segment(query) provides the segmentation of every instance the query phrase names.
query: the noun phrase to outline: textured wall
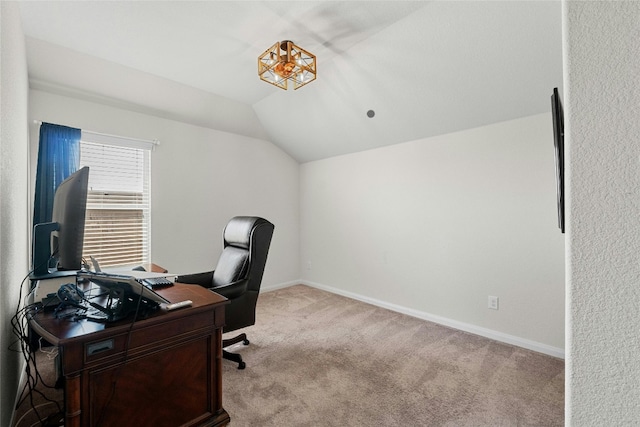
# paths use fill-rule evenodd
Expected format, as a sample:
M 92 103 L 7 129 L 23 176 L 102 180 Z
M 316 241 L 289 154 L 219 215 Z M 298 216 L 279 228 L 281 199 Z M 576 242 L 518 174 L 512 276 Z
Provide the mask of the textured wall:
M 19 302 L 19 293 L 21 280 L 28 272 L 28 207 L 27 174 L 28 158 L 27 110 L 28 88 L 26 58 L 24 42 L 17 3 L 1 1 L 0 6 L 1 30 L 0 61 L 0 96 L 1 100 L 0 139 L 0 322 L 0 426 L 10 425 L 20 372 L 19 354 L 8 350 L 9 345 L 15 340 L 11 327 L 10 320 L 14 313 Z
M 637 425 L 640 421 L 640 342 L 638 330 L 640 325 L 640 82 L 640 2 L 593 2 L 569 1 L 564 4 L 565 34 L 565 112 L 568 123 L 569 191 L 568 253 L 569 293 L 568 304 L 567 425 L 594 426 Z

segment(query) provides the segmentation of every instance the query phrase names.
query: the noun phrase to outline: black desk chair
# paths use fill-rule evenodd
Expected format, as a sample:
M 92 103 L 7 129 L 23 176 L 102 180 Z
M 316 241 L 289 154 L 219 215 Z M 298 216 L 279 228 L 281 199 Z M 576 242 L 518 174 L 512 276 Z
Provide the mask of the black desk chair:
M 224 248 L 214 271 L 179 276 L 175 281 L 191 284 L 197 284 L 207 288 L 228 298 L 230 302 L 225 308 L 225 318 L 226 324 L 223 329 L 224 333 L 250 326 L 255 324 L 255 310 L 268 252 L 274 228 L 273 224 L 263 218 L 255 217 L 238 216 L 231 219 L 225 228 L 223 234 Z M 243 333 L 233 338 L 223 340 L 223 349 L 241 341 L 246 345 L 249 344 L 246 334 Z M 244 369 L 246 365 L 240 355 L 223 350 L 223 358 L 238 362 L 238 369 Z

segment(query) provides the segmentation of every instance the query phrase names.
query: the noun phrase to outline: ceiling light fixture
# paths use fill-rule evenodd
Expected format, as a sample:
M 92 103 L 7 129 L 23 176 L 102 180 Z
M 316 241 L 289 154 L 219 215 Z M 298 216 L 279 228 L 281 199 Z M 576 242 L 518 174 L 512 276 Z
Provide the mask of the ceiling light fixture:
M 311 82 L 316 79 L 316 56 L 294 44 L 292 41 L 286 40 L 281 42 L 277 42 L 258 57 L 258 72 L 260 79 L 285 90 L 288 89 L 287 82 L 292 80 L 295 90 Z

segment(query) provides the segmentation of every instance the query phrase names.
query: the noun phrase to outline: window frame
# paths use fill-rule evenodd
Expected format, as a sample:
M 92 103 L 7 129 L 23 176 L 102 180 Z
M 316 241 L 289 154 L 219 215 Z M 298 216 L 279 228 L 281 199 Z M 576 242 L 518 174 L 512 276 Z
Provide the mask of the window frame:
M 93 191 L 91 187 L 91 170 L 89 176 L 89 189 L 87 201 L 87 209 L 83 255 L 86 263 L 89 256 L 93 256 L 105 267 L 111 267 L 134 266 L 151 262 L 151 154 L 158 142 L 115 136 L 83 131 L 80 142 L 81 152 L 91 144 L 93 148 L 100 146 L 111 147 L 114 151 L 141 150 L 132 153 L 139 153 L 143 156 L 140 168 L 142 175 L 142 193 L 134 193 L 139 195 L 133 196 L 134 192 L 128 191 L 124 192 L 106 188 Z M 120 237 L 114 236 L 106 238 L 107 233 L 113 234 L 113 229 L 118 227 L 117 222 L 112 220 L 105 230 L 100 231 L 103 235 L 98 234 L 88 238 L 88 233 L 93 233 L 97 230 L 91 223 L 90 214 L 102 211 L 101 215 L 105 215 L 113 219 L 124 211 L 129 210 L 123 206 L 132 206 L 134 210 L 141 211 L 140 221 L 141 228 L 139 232 L 134 232 L 136 239 L 142 239 L 138 257 L 133 255 L 133 251 L 129 249 L 136 245 L 127 243 L 126 237 L 131 230 L 124 229 Z M 121 246 L 109 253 L 109 240 L 116 244 Z M 80 159 L 80 167 L 87 165 L 86 161 L 81 154 Z M 135 220 L 127 225 L 136 227 Z M 104 247 L 100 247 L 102 241 L 107 242 Z M 125 170 L 126 166 L 121 169 Z

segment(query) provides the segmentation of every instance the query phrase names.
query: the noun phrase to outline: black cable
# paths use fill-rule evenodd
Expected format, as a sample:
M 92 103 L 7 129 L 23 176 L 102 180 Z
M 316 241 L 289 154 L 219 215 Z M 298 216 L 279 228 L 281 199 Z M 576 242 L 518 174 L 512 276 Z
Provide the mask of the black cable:
M 43 427 L 47 421 L 43 419 L 38 410 L 33 399 L 35 393 L 40 396 L 46 401 L 55 404 L 59 412 L 63 412 L 59 402 L 48 398 L 38 387 L 39 382 L 47 388 L 55 388 L 45 381 L 38 371 L 35 354 L 32 350 L 29 335 L 29 328 L 28 323 L 30 315 L 34 310 L 37 310 L 37 305 L 33 304 L 22 306 L 23 302 L 23 289 L 25 285 L 25 281 L 29 278 L 38 266 L 36 266 L 21 280 L 18 299 L 15 313 L 11 320 L 12 331 L 17 339 L 10 343 L 8 350 L 22 353 L 25 363 L 25 383 L 21 391 L 20 397 L 15 407 L 16 409 L 28 399 L 31 407 Z
M 22 290 L 27 278 L 35 271 L 34 267 L 21 282 L 19 297 L 19 301 L 15 314 L 11 320 L 13 332 L 17 338 L 8 348 L 13 351 L 21 351 L 25 361 L 25 376 L 26 380 L 16 405 L 16 409 L 27 400 L 42 426 L 50 426 L 59 425 L 61 414 L 64 415 L 63 410 L 59 402 L 48 398 L 37 386 L 41 384 L 48 388 L 55 388 L 55 385 L 48 385 L 38 371 L 35 354 L 32 350 L 29 335 L 28 321 L 33 312 L 45 308 L 40 304 L 31 304 L 21 308 L 22 298 Z M 133 328 L 140 314 L 145 289 L 141 288 L 136 304 L 135 312 L 127 333 L 127 338 L 122 363 L 113 373 L 111 392 L 100 414 L 97 425 L 101 424 L 107 409 L 111 402 L 115 393 L 117 384 L 121 376 L 122 370 L 128 360 Z M 58 409 L 58 413 L 53 414 L 43 419 L 34 401 L 34 394 L 40 395 L 46 402 L 54 403 Z M 95 303 L 89 300 L 106 294 L 103 293 L 85 298 L 92 307 Z M 129 298 L 126 294 L 121 298 Z
M 125 346 L 124 353 L 121 365 L 116 368 L 112 374 L 112 384 L 109 396 L 101 411 L 96 425 L 101 425 L 104 416 L 115 394 L 117 384 L 121 376 L 121 372 L 127 361 L 129 352 L 133 328 L 138 316 L 142 300 L 143 299 L 142 295 L 143 291 L 139 295 L 137 300 L 136 309 L 127 333 L 127 338 Z M 126 299 L 126 296 L 122 297 Z
M 48 266 L 51 260 L 55 258 L 59 251 L 59 247 L 55 247 L 48 259 L 33 267 L 22 280 L 20 284 L 18 299 L 15 313 L 11 320 L 12 332 L 17 338 L 9 344 L 8 350 L 21 353 L 25 362 L 25 381 L 15 407 L 17 409 L 28 400 L 33 412 L 37 417 L 42 426 L 60 425 L 61 413 L 63 418 L 63 409 L 58 401 L 50 399 L 38 388 L 39 384 L 51 389 L 55 388 L 55 384 L 51 385 L 47 383 L 38 370 L 36 356 L 29 335 L 29 319 L 33 312 L 46 307 L 46 305 L 32 304 L 23 306 L 23 290 L 26 280 L 36 271 L 44 265 Z M 34 396 L 36 394 L 49 403 L 55 404 L 58 412 L 43 419 L 34 401 Z M 29 287 L 29 291 L 33 293 L 33 285 Z
M 28 311 L 32 309 L 32 306 L 28 306 L 19 313 L 18 317 L 14 317 L 13 321 L 14 331 L 22 337 L 18 343 L 20 344 L 22 353 L 26 362 L 25 369 L 28 381 L 25 385 L 31 388 L 35 387 L 40 380 L 46 387 L 53 388 L 53 387 L 45 382 L 37 369 L 37 362 L 35 357 L 35 353 L 31 350 L 31 343 L 28 336 L 23 329 L 22 325 L 27 321 Z
M 16 314 L 11 320 L 14 333 L 20 338 L 10 346 L 10 350 L 15 351 L 15 344 L 19 345 L 25 361 L 25 383 L 21 391 L 21 394 L 15 407 L 16 409 L 27 401 L 40 422 L 44 425 L 47 422 L 39 411 L 34 400 L 35 395 L 39 396 L 47 402 L 53 403 L 56 405 L 58 412 L 62 412 L 62 408 L 57 400 L 49 399 L 38 386 L 40 384 L 48 388 L 52 388 L 56 387 L 47 383 L 38 370 L 35 354 L 31 349 L 31 344 L 28 336 L 25 330 L 24 326 L 28 320 L 29 313 L 34 307 L 30 305 L 18 310 Z

